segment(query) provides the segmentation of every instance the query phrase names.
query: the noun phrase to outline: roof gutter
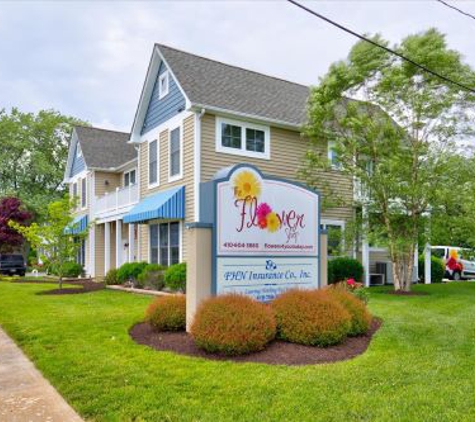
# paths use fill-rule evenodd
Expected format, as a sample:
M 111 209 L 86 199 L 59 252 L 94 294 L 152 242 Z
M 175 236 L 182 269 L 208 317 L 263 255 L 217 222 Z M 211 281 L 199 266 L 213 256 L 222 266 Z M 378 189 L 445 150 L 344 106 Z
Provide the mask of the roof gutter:
M 252 114 L 244 113 L 226 109 L 204 104 L 192 103 L 190 108 L 192 111 L 199 112 L 204 109 L 230 118 L 238 116 L 242 118 L 247 120 L 251 120 L 258 123 L 265 123 L 273 126 L 296 131 L 301 131 L 302 125 L 280 120 L 266 118 L 264 117 Z
M 118 172 L 122 170 L 128 165 L 138 160 L 138 157 L 137 157 L 119 166 L 115 167 L 104 168 L 96 167 L 90 167 L 87 169 L 95 171 L 112 172 Z

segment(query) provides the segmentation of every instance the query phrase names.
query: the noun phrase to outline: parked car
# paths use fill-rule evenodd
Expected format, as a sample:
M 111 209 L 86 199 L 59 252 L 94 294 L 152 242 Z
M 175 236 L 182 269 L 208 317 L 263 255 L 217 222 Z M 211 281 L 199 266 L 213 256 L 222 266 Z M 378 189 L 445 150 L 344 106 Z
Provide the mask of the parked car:
M 11 275 L 15 274 L 17 275 L 24 276 L 26 272 L 26 263 L 23 255 L 19 254 L 0 254 L 0 274 Z
M 471 279 L 475 278 L 475 252 L 469 249 L 450 246 L 433 246 L 431 249 L 431 253 L 435 256 L 441 258 L 446 266 L 446 278 L 457 281 L 464 279 Z M 456 261 L 456 265 L 453 265 L 453 261 Z

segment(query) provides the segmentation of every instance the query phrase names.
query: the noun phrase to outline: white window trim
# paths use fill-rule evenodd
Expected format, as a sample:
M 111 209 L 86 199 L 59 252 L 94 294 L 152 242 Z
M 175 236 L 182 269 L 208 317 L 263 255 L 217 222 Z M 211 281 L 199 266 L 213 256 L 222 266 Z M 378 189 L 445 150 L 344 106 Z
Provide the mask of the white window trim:
M 72 183 L 72 197 L 78 199 L 79 193 L 78 180 L 76 180 L 76 181 Z M 76 187 L 76 189 L 74 189 L 75 185 Z M 75 191 L 76 190 L 76 195 L 74 191 Z
M 80 205 L 81 209 L 83 210 L 87 209 L 88 202 L 88 198 L 87 193 L 88 195 L 87 181 L 87 177 L 81 179 L 81 186 Z M 83 198 L 85 195 L 85 205 L 83 205 Z M 83 186 L 86 188 L 85 189 L 85 194 L 83 191 Z M 83 180 L 84 182 L 84 186 L 83 184 Z
M 322 219 L 320 223 L 323 226 L 325 230 L 327 226 L 338 226 L 342 227 L 343 231 L 345 228 L 345 222 L 344 220 L 328 219 Z
M 327 153 L 328 159 L 332 169 L 335 170 L 340 170 L 341 168 L 341 166 L 342 165 L 333 163 L 332 156 L 332 151 L 334 151 L 335 143 L 335 141 L 329 141 L 328 144 L 328 149 Z
M 156 187 L 160 186 L 160 143 L 158 135 L 157 138 L 148 141 L 147 150 L 147 179 L 148 189 L 152 189 Z M 157 142 L 157 180 L 156 182 L 151 184 L 150 181 L 150 144 L 155 141 Z
M 181 123 L 173 127 L 169 128 L 168 133 L 168 181 L 173 182 L 179 180 L 183 178 L 183 143 L 184 145 L 183 139 L 184 135 L 183 134 L 183 122 L 179 122 Z M 176 175 L 171 176 L 171 132 L 179 127 L 180 132 L 180 136 L 179 140 L 180 144 L 180 172 Z
M 216 120 L 216 125 L 215 129 L 216 135 L 216 152 L 247 157 L 253 158 L 270 160 L 271 156 L 270 141 L 270 127 L 251 123 L 218 117 Z M 241 149 L 226 147 L 222 145 L 222 124 L 227 124 L 241 127 Z M 264 145 L 264 153 L 249 151 L 246 148 L 246 129 L 251 129 L 263 131 L 265 136 Z
M 168 70 L 162 73 L 159 77 L 158 83 L 159 99 L 161 99 L 168 95 L 170 82 L 169 74 Z M 166 79 L 166 83 L 164 91 L 162 91 L 162 82 Z
M 135 184 L 139 183 L 137 181 L 138 174 L 137 167 L 135 167 L 128 170 L 123 173 L 123 186 L 126 187 L 125 182 L 125 178 L 126 174 L 129 174 L 129 182 L 130 184 L 130 173 L 134 172 L 135 170 L 135 182 L 133 185 L 129 184 L 129 188 L 131 186 L 137 185 Z
M 78 158 L 82 157 L 82 150 L 79 143 L 77 143 L 76 146 L 76 158 Z

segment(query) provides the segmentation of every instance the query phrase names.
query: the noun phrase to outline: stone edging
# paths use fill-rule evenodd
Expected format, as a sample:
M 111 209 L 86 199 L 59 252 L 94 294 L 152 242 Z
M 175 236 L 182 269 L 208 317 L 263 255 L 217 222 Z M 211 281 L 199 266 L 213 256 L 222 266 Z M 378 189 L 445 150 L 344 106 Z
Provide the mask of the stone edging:
M 184 295 L 181 293 L 171 293 L 160 291 L 149 290 L 133 288 L 129 288 L 121 286 L 115 285 L 109 285 L 105 287 L 108 289 L 125 292 L 131 293 L 148 295 L 157 296 L 171 296 Z

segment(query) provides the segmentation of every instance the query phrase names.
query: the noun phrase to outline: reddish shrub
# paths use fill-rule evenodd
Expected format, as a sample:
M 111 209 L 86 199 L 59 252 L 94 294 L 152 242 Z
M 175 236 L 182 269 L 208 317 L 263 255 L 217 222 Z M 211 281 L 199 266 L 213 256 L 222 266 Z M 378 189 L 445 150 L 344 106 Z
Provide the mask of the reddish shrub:
M 341 289 L 329 289 L 328 292 L 338 301 L 342 304 L 349 313 L 351 317 L 351 327 L 348 336 L 357 336 L 367 332 L 371 323 L 372 317 L 364 303 L 352 294 Z
M 175 296 L 161 296 L 154 300 L 149 306 L 146 311 L 146 321 L 149 321 L 152 326 L 158 331 L 180 331 L 186 329 L 186 301 L 185 296 L 181 295 Z
M 272 303 L 277 322 L 278 337 L 286 341 L 308 345 L 320 346 L 324 347 L 339 343 L 345 339 L 351 327 L 351 316 L 344 306 L 326 291 L 308 290 L 289 290 L 275 299 Z
M 258 302 L 248 297 L 235 294 L 228 294 L 209 299 L 200 306 L 197 312 L 191 329 L 191 333 L 197 346 L 211 353 L 221 353 L 227 355 L 235 355 L 244 354 L 261 350 L 275 337 L 276 325 L 274 316 L 269 306 Z

